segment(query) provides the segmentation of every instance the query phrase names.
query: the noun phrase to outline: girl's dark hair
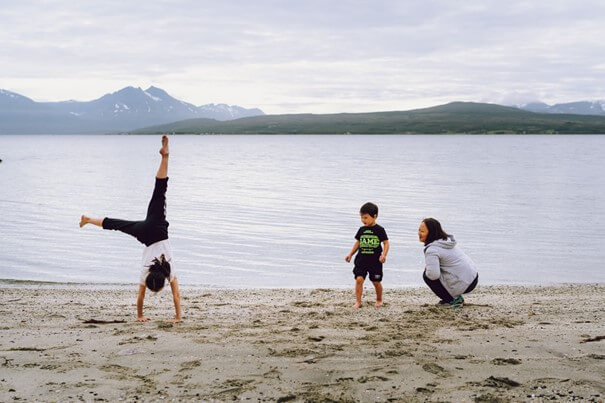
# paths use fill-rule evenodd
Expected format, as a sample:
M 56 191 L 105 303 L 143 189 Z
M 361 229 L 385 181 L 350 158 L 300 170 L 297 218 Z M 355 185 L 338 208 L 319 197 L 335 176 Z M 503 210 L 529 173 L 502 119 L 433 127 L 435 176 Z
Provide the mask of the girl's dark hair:
M 166 260 L 163 254 L 158 258 L 154 258 L 151 265 L 149 267 L 149 273 L 146 278 L 146 285 L 150 290 L 155 292 L 159 291 L 164 287 L 165 283 L 165 279 L 170 277 L 171 268 L 170 263 Z
M 428 230 L 428 234 L 426 239 L 424 243 L 425 246 L 429 244 L 438 239 L 447 240 L 449 235 L 443 230 L 439 221 L 433 218 L 426 218 L 422 220 Z
M 362 205 L 360 209 L 360 213 L 361 215 L 366 214 L 370 215 L 372 217 L 377 216 L 378 212 L 378 208 L 376 204 L 369 202 L 368 202 L 363 205 Z

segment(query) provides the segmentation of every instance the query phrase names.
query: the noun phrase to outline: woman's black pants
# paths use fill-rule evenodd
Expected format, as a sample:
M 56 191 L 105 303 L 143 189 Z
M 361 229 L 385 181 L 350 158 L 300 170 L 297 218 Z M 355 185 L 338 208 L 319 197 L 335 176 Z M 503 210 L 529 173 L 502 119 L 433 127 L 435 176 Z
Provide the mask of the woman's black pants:
M 448 303 L 454 300 L 454 299 L 445 288 L 439 279 L 435 280 L 432 280 L 427 277 L 425 272 L 423 274 L 423 278 L 425 282 L 432 291 L 443 301 Z M 462 294 L 468 293 L 475 289 L 478 282 L 478 273 L 473 282 L 469 286 Z

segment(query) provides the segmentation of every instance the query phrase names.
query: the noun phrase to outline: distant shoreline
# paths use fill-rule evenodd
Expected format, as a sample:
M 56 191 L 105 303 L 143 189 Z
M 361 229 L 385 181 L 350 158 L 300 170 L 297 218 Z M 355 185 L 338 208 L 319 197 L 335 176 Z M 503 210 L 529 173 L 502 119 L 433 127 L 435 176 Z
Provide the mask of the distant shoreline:
M 605 115 L 538 113 L 501 105 L 467 102 L 453 102 L 448 104 L 415 110 L 356 113 L 256 115 L 228 120 L 220 120 L 205 118 L 192 118 L 181 120 L 176 116 L 135 121 L 116 121 L 69 119 L 70 124 L 57 121 L 54 125 L 42 116 L 35 119 L 14 118 L 11 124 L 0 124 L 0 133 L 121 133 L 144 134 L 172 133 L 185 134 L 359 134 L 363 135 L 384 134 L 605 134 Z M 167 122 L 158 124 L 153 121 Z
M 468 102 L 455 102 L 448 104 L 416 110 L 363 113 L 310 114 L 264 115 L 225 121 L 218 121 L 206 119 L 189 119 L 132 130 L 131 133 L 174 133 L 259 134 L 312 134 L 316 133 L 335 134 L 361 134 L 365 135 L 380 134 L 590 134 L 605 133 L 605 116 L 593 115 L 555 114 L 530 112 L 511 107 L 497 105 Z
M 344 136 L 427 136 L 520 136 L 554 136 L 558 137 L 565 136 L 600 136 L 605 135 L 605 132 L 585 133 L 461 133 L 454 132 L 440 133 L 215 133 L 167 132 L 140 133 L 128 132 L 104 133 L 42 133 L 18 134 L 0 133 L 0 138 L 3 136 L 12 136 L 16 137 L 25 136 L 154 136 L 164 134 L 179 136 Z

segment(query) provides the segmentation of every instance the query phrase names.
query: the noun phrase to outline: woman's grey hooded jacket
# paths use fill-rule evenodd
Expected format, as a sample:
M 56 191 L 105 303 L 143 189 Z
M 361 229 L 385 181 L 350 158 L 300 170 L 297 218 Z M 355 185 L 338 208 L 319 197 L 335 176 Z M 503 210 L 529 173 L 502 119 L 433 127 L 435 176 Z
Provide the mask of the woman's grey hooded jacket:
M 451 296 L 455 298 L 463 293 L 474 280 L 477 275 L 477 270 L 475 265 L 469 257 L 456 246 L 456 242 L 453 235 L 450 234 L 448 240 L 436 240 L 431 243 L 424 249 L 426 266 L 426 276 L 433 281 L 439 279 Z

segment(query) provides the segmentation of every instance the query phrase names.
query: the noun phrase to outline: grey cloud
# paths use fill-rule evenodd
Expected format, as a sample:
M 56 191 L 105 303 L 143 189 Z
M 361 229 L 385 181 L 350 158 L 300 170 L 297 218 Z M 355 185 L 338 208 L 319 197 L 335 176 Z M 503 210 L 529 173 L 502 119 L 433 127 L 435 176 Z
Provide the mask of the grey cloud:
M 537 96 L 603 98 L 602 72 L 605 3 L 590 0 L 578 5 L 571 1 L 532 2 L 522 1 L 369 1 L 353 0 L 330 2 L 316 0 L 301 2 L 263 0 L 222 2 L 198 1 L 69 2 L 54 0 L 44 2 L 24 1 L 11 3 L 0 9 L 0 18 L 5 26 L 0 34 L 0 87 L 11 87 L 3 82 L 19 79 L 46 80 L 73 77 L 136 83 L 142 81 L 165 82 L 168 92 L 172 81 L 184 92 L 186 80 L 206 83 L 219 93 L 221 85 L 235 103 L 239 97 L 238 89 L 254 80 L 272 96 L 259 94 L 256 102 L 289 105 L 308 105 L 313 98 L 351 107 L 351 99 L 382 106 L 391 99 L 393 107 L 414 97 L 418 100 L 468 97 L 475 100 L 526 90 Z M 289 93 L 300 95 L 306 100 L 289 101 Z M 192 84 L 191 94 L 200 94 L 200 84 Z M 245 96 L 252 103 L 253 93 Z

